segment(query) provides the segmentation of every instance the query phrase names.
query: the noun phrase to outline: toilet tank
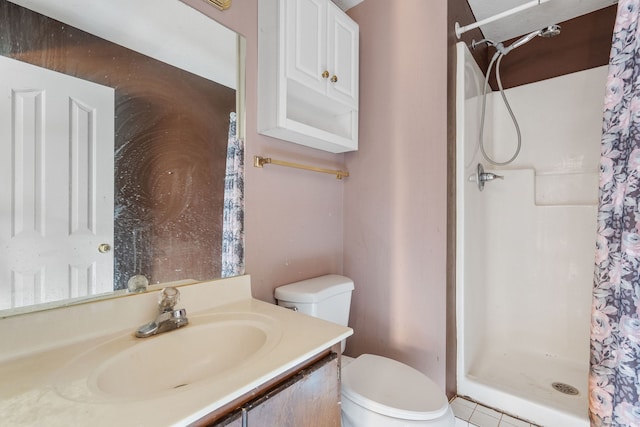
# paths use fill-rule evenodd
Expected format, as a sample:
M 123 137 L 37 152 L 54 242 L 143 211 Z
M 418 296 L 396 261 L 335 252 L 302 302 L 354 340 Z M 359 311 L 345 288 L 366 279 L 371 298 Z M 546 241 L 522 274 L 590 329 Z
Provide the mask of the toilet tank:
M 302 313 L 342 325 L 347 327 L 352 292 L 354 288 L 354 284 L 352 280 L 344 276 L 338 275 L 325 275 L 281 286 L 275 289 L 275 295 L 278 305 L 291 308 L 295 308 Z

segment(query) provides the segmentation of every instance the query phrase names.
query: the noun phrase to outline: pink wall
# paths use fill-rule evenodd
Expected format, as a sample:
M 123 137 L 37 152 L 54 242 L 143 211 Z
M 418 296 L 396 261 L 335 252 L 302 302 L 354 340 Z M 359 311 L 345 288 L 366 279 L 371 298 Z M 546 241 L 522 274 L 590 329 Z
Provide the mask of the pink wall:
M 353 278 L 356 286 L 350 322 L 356 333 L 348 342 L 346 354 L 355 355 L 365 352 L 374 352 L 400 360 L 426 373 L 444 389 L 445 381 L 446 325 L 446 216 L 447 64 L 447 1 L 404 0 L 400 1 L 367 0 L 348 12 L 360 24 L 361 38 L 360 63 L 360 151 L 344 155 L 351 175 L 345 184 L 344 223 L 344 274 Z
M 343 257 L 343 202 L 344 182 L 327 175 L 274 166 L 266 166 L 262 169 L 253 167 L 253 156 L 258 155 L 330 168 L 343 168 L 344 155 L 336 155 L 260 135 L 256 131 L 257 89 L 257 0 L 235 0 L 229 10 L 221 12 L 201 0 L 182 0 L 244 36 L 247 44 L 246 65 L 246 142 L 245 189 L 246 273 L 252 275 L 252 289 L 255 297 L 267 301 L 273 301 L 273 289 L 282 284 L 329 273 L 342 273 Z
M 349 11 L 361 29 L 360 151 L 344 155 L 335 155 L 258 135 L 256 131 L 257 0 L 236 0 L 230 10 L 219 12 L 200 0 L 183 0 L 245 36 L 247 40 L 247 76 L 246 267 L 252 278 L 254 296 L 263 300 L 272 300 L 273 288 L 280 284 L 327 273 L 343 273 L 353 278 L 356 286 L 352 308 L 351 323 L 356 332 L 348 342 L 347 353 L 353 355 L 370 352 L 386 355 L 405 362 L 429 375 L 444 389 L 445 367 L 446 183 L 446 1 L 404 0 L 400 1 L 368 0 Z M 351 176 L 341 183 L 330 176 L 274 167 L 256 170 L 250 163 L 256 154 L 339 168 L 345 159 Z

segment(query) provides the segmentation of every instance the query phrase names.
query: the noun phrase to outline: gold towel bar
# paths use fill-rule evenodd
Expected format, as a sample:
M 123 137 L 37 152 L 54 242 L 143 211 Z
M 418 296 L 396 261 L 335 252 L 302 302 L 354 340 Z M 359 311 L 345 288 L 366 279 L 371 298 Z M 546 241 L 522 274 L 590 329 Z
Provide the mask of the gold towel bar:
M 207 1 L 214 6 L 221 10 L 225 10 L 229 8 L 231 5 L 231 1 L 233 0 L 205 0 Z
M 254 167 L 262 167 L 266 164 L 271 164 L 288 167 L 323 173 L 334 175 L 340 180 L 345 177 L 349 177 L 349 172 L 345 171 L 328 169 L 305 165 L 263 157 L 258 156 L 254 156 Z

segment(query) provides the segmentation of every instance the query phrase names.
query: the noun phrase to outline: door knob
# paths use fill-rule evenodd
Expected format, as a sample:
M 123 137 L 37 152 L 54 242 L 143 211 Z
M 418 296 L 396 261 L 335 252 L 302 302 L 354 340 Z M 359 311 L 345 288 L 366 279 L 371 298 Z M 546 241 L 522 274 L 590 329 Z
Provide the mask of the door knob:
M 101 253 L 106 253 L 110 252 L 111 248 L 111 246 L 110 245 L 106 243 L 103 243 L 98 246 L 98 251 Z

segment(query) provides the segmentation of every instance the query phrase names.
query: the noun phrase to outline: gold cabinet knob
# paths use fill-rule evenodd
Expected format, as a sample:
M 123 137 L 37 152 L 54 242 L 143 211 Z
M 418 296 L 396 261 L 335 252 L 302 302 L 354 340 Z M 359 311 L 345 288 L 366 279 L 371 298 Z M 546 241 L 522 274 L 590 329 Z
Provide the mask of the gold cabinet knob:
M 338 77 L 335 75 L 333 75 L 330 80 L 332 83 L 336 83 L 338 81 Z
M 98 251 L 101 253 L 106 253 L 110 252 L 111 248 L 111 246 L 110 245 L 106 243 L 103 243 L 98 246 Z
M 325 79 L 329 77 L 329 73 L 326 69 L 322 74 L 322 78 L 324 78 Z

